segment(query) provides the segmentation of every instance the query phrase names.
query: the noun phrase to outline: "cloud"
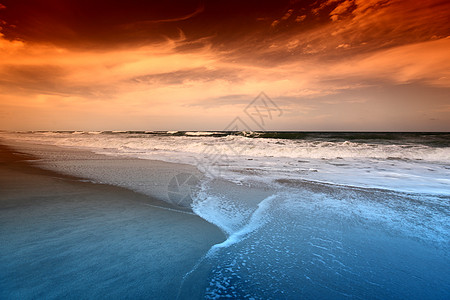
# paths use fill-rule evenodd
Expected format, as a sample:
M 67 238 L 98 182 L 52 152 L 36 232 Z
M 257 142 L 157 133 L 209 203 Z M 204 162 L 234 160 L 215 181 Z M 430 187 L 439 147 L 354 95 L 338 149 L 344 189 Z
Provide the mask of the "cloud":
M 14 52 L 16 52 L 24 48 L 24 42 L 16 40 L 11 41 L 4 39 L 4 35 L 0 32 L 0 51 L 1 49 L 3 55 L 8 55 Z
M 274 20 L 271 24 L 272 27 L 276 27 L 280 22 L 279 20 Z
M 293 9 L 289 9 L 281 18 L 277 19 L 274 20 L 271 24 L 272 27 L 274 27 L 276 26 L 281 22 L 288 20 L 292 15 L 294 11 Z
M 163 23 L 169 23 L 183 21 L 187 20 L 196 16 L 204 12 L 205 8 L 203 5 L 199 5 L 192 13 L 189 13 L 185 15 L 173 18 L 162 19 L 148 20 L 141 21 L 128 24 L 123 27 L 125 27 L 129 28 L 137 26 L 142 26 L 158 24 Z
M 241 73 L 239 68 L 228 68 L 224 67 L 219 69 L 200 67 L 199 68 L 183 69 L 172 72 L 150 74 L 136 77 L 131 80 L 137 83 L 143 83 L 151 85 L 158 85 L 162 84 L 173 85 L 177 85 L 198 82 L 204 82 L 213 81 L 218 79 L 235 83 L 238 83 L 243 80 L 240 75 Z
M 330 17 L 332 21 L 336 21 L 339 19 L 340 15 L 344 15 L 342 14 L 347 13 L 348 9 L 353 5 L 354 5 L 354 1 L 352 0 L 348 0 L 341 3 L 337 6 L 335 8 L 330 14 Z
M 437 90 L 449 92 L 450 82 L 448 52 L 450 41 L 447 37 L 450 30 L 446 17 L 450 11 L 450 5 L 442 1 L 432 0 L 421 2 L 347 0 L 318 2 L 317 17 L 310 11 L 284 7 L 267 16 L 250 18 L 256 23 L 236 32 L 234 27 L 218 26 L 197 31 L 195 26 L 208 10 L 198 10 L 178 18 L 154 19 L 166 21 L 136 25 L 132 31 L 141 26 L 143 36 L 148 28 L 169 25 L 172 35 L 161 29 L 159 41 L 142 39 L 140 43 L 100 48 L 79 47 L 37 40 L 13 39 L 0 33 L 0 49 L 2 56 L 0 63 L 0 109 L 11 112 L 10 122 L 15 122 L 13 112 L 29 109 L 28 118 L 37 107 L 45 115 L 51 112 L 64 115 L 76 125 L 72 112 L 79 117 L 95 108 L 105 124 L 114 124 L 107 117 L 115 118 L 129 124 L 121 115 L 128 115 L 137 120 L 147 118 L 166 125 L 168 121 L 188 123 L 207 115 L 209 124 L 218 124 L 218 130 L 228 121 L 227 116 L 238 114 L 245 102 L 263 91 L 278 102 L 291 118 L 286 122 L 294 126 L 300 114 L 308 127 L 307 120 L 316 120 L 316 125 L 327 116 L 343 121 L 336 113 L 351 117 L 345 110 L 351 108 L 369 118 L 363 107 L 376 108 L 376 99 L 370 95 L 379 87 L 395 91 L 406 85 L 416 85 L 430 92 L 430 107 L 439 104 L 442 108 L 442 97 L 432 93 Z M 184 22 L 185 26 L 178 27 L 171 23 Z M 398 101 L 393 95 L 388 101 Z M 439 115 L 439 120 L 445 120 L 445 115 Z M 56 122 L 65 122 L 62 117 Z M 227 23 L 221 20 L 220 25 Z
M 181 70 L 198 70 L 190 75 L 197 74 L 199 69 L 210 65 L 214 62 L 210 55 L 203 49 L 199 49 L 192 54 L 178 54 L 175 50 L 177 43 L 173 41 L 167 41 L 158 45 L 148 46 L 130 49 L 111 50 L 106 52 L 69 50 L 53 46 L 31 44 L 15 41 L 10 41 L 0 38 L 0 47 L 3 51 L 3 59 L 0 63 L 0 87 L 2 91 L 8 90 L 12 93 L 49 94 L 80 95 L 87 97 L 98 97 L 108 99 L 120 89 L 125 87 L 125 83 L 131 83 L 130 79 L 137 78 L 151 74 L 162 77 L 161 70 L 165 70 L 166 74 L 175 73 Z M 202 76 L 214 76 L 213 72 L 207 70 Z M 184 75 L 189 78 L 190 73 L 186 71 Z
M 344 44 L 346 43 L 342 44 L 341 44 L 336 47 L 337 48 L 344 48 L 344 49 L 352 47 L 348 44 Z
M 247 63 L 272 66 L 289 63 L 295 60 L 307 60 L 313 57 L 335 61 L 358 55 L 372 53 L 391 48 L 428 41 L 432 39 L 440 39 L 447 36 L 450 32 L 450 26 L 447 19 L 450 14 L 450 3 L 437 0 L 415 2 L 403 1 L 382 1 L 378 0 L 362 1 L 347 0 L 339 1 L 325 2 L 321 4 L 333 5 L 326 11 L 326 16 L 333 17 L 335 21 L 330 20 L 320 23 L 315 23 L 311 18 L 301 27 L 296 26 L 296 21 L 290 24 L 290 29 L 284 32 L 280 31 L 275 34 L 265 36 L 264 43 L 259 43 L 257 37 L 247 37 L 250 41 L 255 40 L 255 42 L 244 43 L 235 48 L 235 53 L 249 53 L 249 55 L 235 54 Z M 277 26 L 277 30 L 285 27 L 280 27 L 278 18 L 272 25 Z M 227 54 L 234 59 L 234 50 Z
M 86 51 L 71 51 L 55 47 L 31 45 L 21 42 L 13 42 L 0 39 L 0 45 L 6 49 L 4 59 L 0 64 L 0 92 L 19 95 L 59 95 L 63 97 L 77 96 L 98 101 L 114 101 L 125 102 L 132 98 L 135 103 L 147 102 L 150 97 L 155 104 L 170 101 L 188 104 L 192 102 L 207 102 L 229 94 L 250 95 L 262 90 L 275 97 L 290 96 L 311 98 L 341 93 L 347 90 L 359 89 L 363 86 L 383 82 L 399 84 L 418 82 L 432 86 L 450 87 L 450 64 L 447 59 L 447 51 L 450 46 L 450 39 L 446 38 L 381 50 L 373 53 L 361 54 L 332 62 L 320 58 L 300 60 L 274 66 L 242 65 L 239 60 L 234 63 L 226 59 L 227 54 L 219 53 L 210 48 L 200 48 L 189 53 L 177 53 L 177 42 L 168 41 L 163 44 L 130 49 L 113 50 L 108 52 Z M 291 47 L 295 47 L 299 41 L 291 41 Z M 433 58 L 424 61 L 423 57 Z M 341 48 L 349 47 L 344 44 Z
M 380 80 L 390 80 L 398 84 L 402 84 L 414 82 L 421 82 L 430 85 L 447 87 L 450 88 L 450 62 L 448 59 L 448 49 L 450 49 L 450 38 L 444 38 L 442 39 L 407 45 L 381 51 L 360 59 L 350 59 L 335 65 L 334 70 L 335 76 L 364 76 L 367 78 L 376 78 Z
M 295 22 L 299 23 L 305 20 L 307 16 L 305 15 L 301 15 L 296 17 Z
M 6 6 L 0 3 L 0 10 L 5 9 L 6 9 Z
M 429 38 L 433 33 L 448 35 L 449 26 L 447 20 L 450 13 L 450 4 L 440 0 L 418 1 L 378 0 L 347 0 L 342 2 L 330 13 L 330 17 L 334 20 L 343 19 L 333 32 L 334 36 L 348 36 L 356 40 L 367 41 L 374 38 L 378 40 L 383 40 L 383 43 L 390 42 L 395 44 L 396 41 L 404 42 L 413 42 Z
M 311 10 L 313 14 L 317 15 L 318 14 L 324 9 L 333 4 L 340 1 L 341 0 L 327 0 L 325 1 L 317 1 L 313 4 L 317 4 L 320 3 L 319 6 L 316 7 Z
M 290 18 L 293 12 L 293 9 L 289 9 L 286 13 L 286 14 L 282 16 L 280 20 L 283 21 L 284 21 Z

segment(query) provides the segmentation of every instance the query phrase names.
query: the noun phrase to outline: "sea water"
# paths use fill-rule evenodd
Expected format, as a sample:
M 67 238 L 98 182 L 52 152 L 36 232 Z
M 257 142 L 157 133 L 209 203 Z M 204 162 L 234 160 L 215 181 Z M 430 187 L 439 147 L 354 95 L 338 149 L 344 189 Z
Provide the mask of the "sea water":
M 107 155 L 187 163 L 197 166 L 205 175 L 191 205 L 193 212 L 222 229 L 228 239 L 211 248 L 183 278 L 178 291 L 178 298 L 203 297 L 213 299 L 228 297 L 246 299 L 350 298 L 365 299 L 445 299 L 450 297 L 450 134 L 440 133 L 296 133 L 177 132 L 29 132 L 25 133 L 2 133 L 2 138 L 84 149 Z M 258 201 L 251 200 L 245 191 L 260 185 L 267 187 L 267 194 Z M 226 181 L 242 187 L 242 192 L 236 193 L 218 188 Z M 206 273 L 206 288 L 200 290 L 193 288 Z M 133 181 L 125 185 L 133 190 Z

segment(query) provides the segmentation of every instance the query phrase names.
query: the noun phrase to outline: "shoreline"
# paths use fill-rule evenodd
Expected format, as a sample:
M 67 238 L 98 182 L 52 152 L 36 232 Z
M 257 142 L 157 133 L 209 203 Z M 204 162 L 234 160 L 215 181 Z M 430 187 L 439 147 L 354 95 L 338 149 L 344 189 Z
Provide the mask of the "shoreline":
M 139 159 L 101 155 L 86 151 L 49 145 L 24 144 L 7 151 L 6 163 L 0 162 L 0 187 L 3 191 L 0 201 L 0 237 L 7 242 L 0 245 L 0 286 L 5 287 L 0 293 L 0 298 L 97 298 L 101 297 L 175 299 L 178 295 L 194 298 L 228 295 L 238 298 L 254 294 L 262 297 L 279 295 L 280 287 L 276 281 L 289 271 L 293 275 L 282 288 L 291 295 L 338 297 L 341 291 L 357 295 L 378 294 L 384 296 L 409 297 L 413 295 L 441 297 L 448 285 L 443 274 L 447 274 L 448 258 L 447 204 L 436 199 L 403 197 L 382 191 L 362 190 L 294 181 L 281 182 L 278 190 L 245 182 L 241 185 L 224 180 L 204 181 L 193 207 L 194 215 L 161 207 L 164 202 L 157 196 L 167 192 L 168 180 L 180 171 L 192 170 L 194 166 Z M 332 289 L 310 283 L 322 278 L 327 269 L 339 272 L 327 281 Z M 427 276 L 425 281 L 416 280 L 412 286 L 405 278 L 404 267 L 408 276 Z M 262 290 L 252 288 L 251 281 L 266 286 Z M 369 270 L 363 263 L 367 261 L 378 261 Z M 392 283 L 386 282 L 386 270 L 392 270 L 388 276 Z M 377 284 L 368 287 L 365 278 Z M 307 286 L 306 293 L 297 286 Z M 19 154 L 18 150 L 35 155 Z M 140 188 L 149 194 L 136 192 Z M 306 277 L 294 277 L 303 273 Z
M 80 181 L 81 178 L 39 168 L 35 163 L 37 158 L 0 143 L 0 188 L 2 192 L 0 199 L 0 235 L 3 242 L 0 246 L 0 267 L 3 273 L 0 277 L 0 298 L 25 298 L 46 297 L 53 298 L 69 296 L 94 297 L 109 295 L 116 297 L 129 296 L 131 287 L 136 296 L 171 298 L 169 291 L 177 292 L 182 278 L 212 246 L 227 239 L 221 230 L 198 216 L 168 209 L 159 200 L 118 186 Z M 127 290 L 122 290 L 113 283 L 118 281 L 125 281 Z
M 4 145 L 12 152 L 20 153 L 24 156 L 28 157 L 27 162 L 29 166 L 50 174 L 68 179 L 95 184 L 104 184 L 115 187 L 120 187 L 149 197 L 156 201 L 155 205 L 181 212 L 193 212 L 188 208 L 173 204 L 168 197 L 168 185 L 171 178 L 181 173 L 190 173 L 200 178 L 204 176 L 195 166 L 184 164 L 173 163 L 157 160 L 150 160 L 137 158 L 99 154 L 89 150 L 39 143 L 0 139 L 0 145 Z M 129 184 L 134 182 L 138 182 L 137 186 Z
M 238 184 L 224 179 L 210 179 L 197 169 L 195 165 L 123 156 L 117 156 L 105 154 L 99 154 L 92 151 L 76 148 L 11 140 L 6 141 L 13 148 L 38 158 L 30 163 L 37 168 L 66 175 L 77 180 L 98 184 L 105 184 L 115 187 L 121 187 L 146 196 L 156 200 L 156 206 L 196 215 L 220 229 L 227 239 L 230 233 L 218 220 L 213 220 L 203 211 L 194 211 L 191 206 L 187 207 L 173 204 L 168 193 L 174 178 L 181 174 L 193 175 L 200 182 L 189 193 L 202 193 L 203 182 L 207 184 L 208 191 L 213 191 L 214 196 L 227 199 L 229 203 L 233 202 L 245 210 L 255 210 L 258 204 L 266 198 L 276 192 L 276 188 L 254 181 L 242 184 Z M 180 192 L 187 192 L 180 186 Z M 223 214 L 228 215 L 227 211 L 222 211 Z M 244 196 L 246 201 L 241 201 Z

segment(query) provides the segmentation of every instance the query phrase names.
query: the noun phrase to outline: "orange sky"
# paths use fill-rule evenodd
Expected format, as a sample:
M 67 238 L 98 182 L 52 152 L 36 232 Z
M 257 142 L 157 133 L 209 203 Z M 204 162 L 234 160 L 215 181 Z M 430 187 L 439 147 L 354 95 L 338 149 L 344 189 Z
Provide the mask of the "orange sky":
M 235 117 L 240 115 L 248 103 L 263 90 L 283 111 L 283 116 L 273 121 L 266 129 L 275 130 L 450 131 L 450 2 L 434 0 L 417 1 L 375 0 L 279 1 L 170 1 L 155 5 L 144 1 L 113 2 L 96 0 L 94 5 L 88 1 L 0 1 L 0 129 L 7 130 L 222 130 Z

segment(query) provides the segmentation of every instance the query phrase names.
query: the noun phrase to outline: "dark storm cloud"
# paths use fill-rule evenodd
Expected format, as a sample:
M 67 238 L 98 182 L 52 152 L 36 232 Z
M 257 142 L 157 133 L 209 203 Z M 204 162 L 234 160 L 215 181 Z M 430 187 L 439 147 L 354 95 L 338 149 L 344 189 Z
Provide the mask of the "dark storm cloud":
M 198 1 L 103 1 L 69 0 L 63 1 L 45 0 L 31 1 L 4 1 L 6 9 L 2 11 L 1 18 L 14 27 L 4 28 L 3 32 L 8 39 L 22 39 L 27 41 L 52 43 L 60 46 L 75 47 L 96 47 L 100 48 L 127 43 L 144 43 L 164 40 L 164 36 L 174 36 L 178 34 L 177 27 L 173 24 L 193 17 L 202 11 L 202 4 Z
M 46 0 L 13 1 L 8 0 L 4 2 L 7 9 L 2 11 L 0 18 L 10 24 L 3 29 L 6 39 L 20 39 L 28 41 L 52 43 L 60 46 L 75 47 L 96 47 L 100 48 L 135 43 L 139 44 L 151 42 L 160 42 L 167 38 L 175 38 L 179 36 L 179 29 L 185 33 L 187 41 L 191 41 L 207 37 L 214 36 L 214 45 L 220 48 L 226 43 L 242 42 L 251 34 L 275 34 L 286 29 L 286 24 L 281 24 L 276 30 L 270 26 L 275 19 L 283 16 L 288 12 L 294 12 L 293 7 L 297 8 L 292 16 L 291 20 L 284 20 L 292 23 L 300 11 L 306 11 L 314 1 L 303 1 L 293 4 L 289 1 L 202 1 L 198 0 L 168 1 L 104 1 L 68 0 L 64 1 Z
M 224 60 L 232 62 L 240 61 L 264 66 L 275 65 L 302 58 L 318 57 L 333 60 L 352 55 L 376 51 L 382 49 L 444 37 L 450 34 L 449 16 L 450 6 L 447 1 L 436 0 L 432 1 L 346 0 L 292 1 L 222 1 L 204 0 L 133 1 L 41 0 L 16 1 L 8 0 L 3 2 L 7 9 L 0 11 L 0 19 L 6 22 L 1 31 L 8 40 L 18 39 L 30 42 L 55 44 L 60 47 L 106 49 L 161 43 L 169 39 L 179 41 L 176 50 L 180 52 L 191 51 L 207 47 L 224 54 Z

